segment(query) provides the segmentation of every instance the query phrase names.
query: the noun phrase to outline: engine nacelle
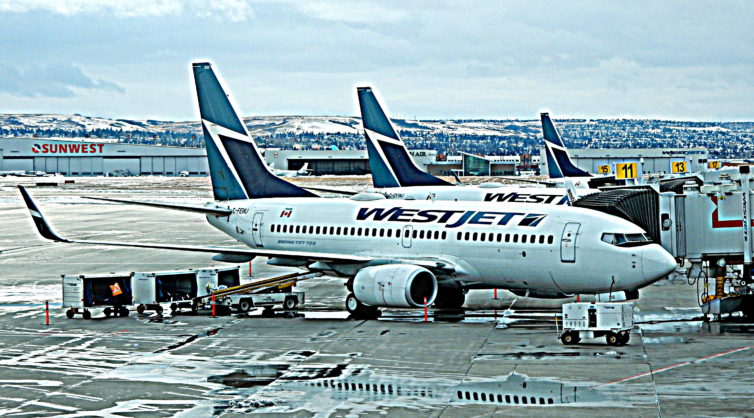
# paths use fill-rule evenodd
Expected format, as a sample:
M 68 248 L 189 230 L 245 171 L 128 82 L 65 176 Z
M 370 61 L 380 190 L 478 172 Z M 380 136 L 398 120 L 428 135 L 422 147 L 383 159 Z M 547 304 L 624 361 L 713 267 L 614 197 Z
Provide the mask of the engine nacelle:
M 426 296 L 428 306 L 433 303 L 437 294 L 438 287 L 436 278 L 433 273 L 423 267 L 407 264 L 390 264 L 363 268 L 356 274 L 353 284 L 353 292 L 357 299 L 367 305 L 382 307 L 401 307 L 416 308 L 424 306 L 424 300 Z

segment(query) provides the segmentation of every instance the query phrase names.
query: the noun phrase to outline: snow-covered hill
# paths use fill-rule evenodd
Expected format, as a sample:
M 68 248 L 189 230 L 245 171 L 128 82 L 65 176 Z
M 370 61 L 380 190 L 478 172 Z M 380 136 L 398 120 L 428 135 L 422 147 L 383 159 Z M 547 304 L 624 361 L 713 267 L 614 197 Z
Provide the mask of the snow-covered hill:
M 200 132 L 199 121 L 169 121 L 110 119 L 78 115 L 42 114 L 0 114 L 0 131 L 17 129 L 34 130 L 56 130 L 72 132 L 94 132 L 98 130 L 120 131 L 124 133 L 139 132 L 160 134 L 164 132 L 187 133 L 194 134 Z M 252 134 L 263 136 L 286 134 L 308 133 L 313 134 L 359 134 L 361 129 L 361 119 L 356 117 L 330 116 L 252 116 L 243 119 Z M 539 128 L 539 121 L 509 121 L 501 120 L 479 121 L 425 121 L 394 119 L 396 126 L 399 130 L 416 134 L 420 137 L 422 132 L 443 132 L 448 134 L 506 136 L 522 133 L 535 134 Z

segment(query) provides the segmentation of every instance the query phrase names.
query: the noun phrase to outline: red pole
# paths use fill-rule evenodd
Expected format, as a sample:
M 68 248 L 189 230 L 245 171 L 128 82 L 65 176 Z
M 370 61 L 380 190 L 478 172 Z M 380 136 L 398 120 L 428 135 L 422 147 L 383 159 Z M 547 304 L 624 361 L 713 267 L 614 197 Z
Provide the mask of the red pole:
M 46 321 L 46 325 L 48 326 L 50 325 L 49 308 L 49 301 L 46 301 L 46 307 L 45 311 Z
M 427 322 L 428 320 L 428 310 L 427 299 L 428 298 L 424 297 L 424 322 Z
M 211 302 L 212 308 L 211 306 L 212 312 L 212 317 L 216 317 L 216 299 L 214 294 L 212 294 L 211 298 Z
M 253 276 L 252 275 L 252 263 L 253 262 L 249 261 L 248 269 L 249 273 L 249 277 Z
M 494 290 L 494 300 L 498 300 L 498 292 L 496 287 Z

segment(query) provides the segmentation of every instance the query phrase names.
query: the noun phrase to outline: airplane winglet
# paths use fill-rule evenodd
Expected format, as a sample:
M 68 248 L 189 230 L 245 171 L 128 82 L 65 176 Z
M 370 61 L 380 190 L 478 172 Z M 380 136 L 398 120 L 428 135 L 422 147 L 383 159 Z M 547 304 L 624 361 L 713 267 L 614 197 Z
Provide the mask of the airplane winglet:
M 20 191 L 23 199 L 32 217 L 32 219 L 40 235 L 49 240 L 60 242 L 72 242 L 61 237 L 53 230 L 44 217 L 34 201 L 31 197 L 26 189 L 21 185 L 17 185 Z

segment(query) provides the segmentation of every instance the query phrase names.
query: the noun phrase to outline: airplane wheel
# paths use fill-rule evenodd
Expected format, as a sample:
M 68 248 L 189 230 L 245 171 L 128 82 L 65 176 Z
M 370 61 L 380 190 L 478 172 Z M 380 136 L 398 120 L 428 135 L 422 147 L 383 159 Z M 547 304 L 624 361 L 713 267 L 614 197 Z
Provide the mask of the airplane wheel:
M 239 302 L 239 310 L 242 312 L 248 312 L 252 307 L 252 306 L 251 302 L 247 299 L 244 299 Z
M 284 301 L 284 305 L 283 305 L 286 310 L 291 310 L 296 308 L 298 304 L 297 298 L 293 297 L 286 297 Z
M 352 293 L 347 296 L 345 305 L 348 312 L 355 315 L 359 313 L 364 310 L 364 305 L 357 299 L 353 293 Z
M 349 313 L 355 318 L 362 319 L 375 318 L 379 316 L 380 312 L 377 308 L 370 306 L 365 305 L 358 300 L 352 292 L 346 299 L 346 308 Z
M 570 332 L 566 332 L 561 335 L 561 342 L 565 345 L 572 345 L 577 344 L 580 342 L 580 338 L 578 334 L 579 333 L 568 331 Z
M 619 345 L 620 340 L 620 336 L 617 334 L 613 332 L 608 332 L 605 337 L 606 341 L 608 345 L 616 346 Z
M 83 313 L 83 318 L 87 320 L 91 319 L 91 312 L 87 310 L 86 309 Z
M 113 312 L 111 308 L 107 307 L 109 308 L 105 308 L 103 312 L 106 317 L 109 318 Z
M 68 319 L 72 319 L 73 318 L 75 313 L 74 313 L 73 309 L 68 309 L 66 312 L 66 316 Z
M 137 306 L 136 310 L 138 314 L 143 314 L 145 310 L 145 306 L 141 304 Z

